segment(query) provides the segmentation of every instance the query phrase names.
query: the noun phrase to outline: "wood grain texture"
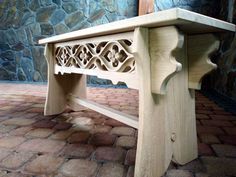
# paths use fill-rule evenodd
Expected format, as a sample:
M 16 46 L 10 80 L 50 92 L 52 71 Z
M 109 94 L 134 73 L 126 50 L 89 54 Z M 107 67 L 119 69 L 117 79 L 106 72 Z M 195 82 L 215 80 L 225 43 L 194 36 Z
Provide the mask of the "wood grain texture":
M 173 159 L 177 163 L 182 165 L 187 163 L 197 158 L 197 140 L 196 127 L 195 104 L 195 95 L 194 90 L 188 89 L 188 69 L 187 46 L 187 40 L 185 35 L 185 41 L 182 48 L 180 50 L 176 51 L 175 56 L 182 65 L 182 70 L 169 80 L 167 87 L 167 92 L 162 104 L 165 104 L 168 109 L 168 118 L 170 125 L 170 132 L 173 137 L 172 139 Z
M 101 36 L 109 34 L 114 34 L 133 31 L 137 27 L 148 27 L 146 28 L 155 27 L 172 26 L 176 26 L 184 32 L 188 34 L 197 34 L 207 32 L 231 31 L 235 33 L 235 25 L 216 19 L 199 14 L 186 10 L 178 8 L 174 8 L 172 9 L 166 10 L 158 12 L 140 16 L 118 21 L 89 28 L 81 30 L 71 32 L 39 40 L 39 44 L 62 42 L 81 39 L 94 37 Z
M 62 74 L 66 73 L 69 74 L 73 73 L 89 75 L 94 75 L 100 78 L 107 79 L 111 80 L 114 85 L 121 81 L 126 83 L 129 88 L 133 88 L 138 89 L 138 80 L 137 73 L 135 67 L 135 62 L 134 58 L 132 54 L 132 50 L 133 32 L 128 32 L 126 33 L 122 33 L 104 36 L 100 36 L 93 38 L 84 39 L 58 43 L 55 44 L 56 52 L 55 60 L 56 60 L 54 73 L 57 74 L 61 73 Z M 83 54 L 83 58 L 81 58 L 81 54 Z
M 139 4 L 138 13 L 139 11 L 138 15 L 140 15 L 138 16 L 148 14 L 154 12 L 154 0 L 139 0 Z
M 45 52 L 44 54 L 48 64 L 48 81 L 47 94 L 44 111 L 44 115 L 53 115 L 62 113 L 65 109 L 68 103 L 67 100 L 67 95 L 72 93 L 74 95 L 79 96 L 82 98 L 86 98 L 86 76 L 81 74 L 59 75 L 54 74 L 55 57 L 54 56 L 54 48 L 53 44 L 47 44 L 45 47 Z M 77 110 L 85 109 L 76 105 L 70 105 L 72 109 Z
M 100 113 L 114 119 L 126 124 L 137 129 L 138 129 L 138 118 L 134 116 L 130 115 L 127 114 L 120 111 L 115 110 L 106 106 L 93 102 L 85 99 L 81 99 L 74 96 L 75 95 L 70 95 L 68 100 L 69 100 L 70 103 L 75 104 L 81 105 L 88 108 Z
M 163 175 L 169 164 L 171 160 L 172 156 L 171 142 L 169 133 L 168 112 L 166 105 L 160 104 L 160 100 L 158 95 L 152 93 L 151 86 L 151 62 L 149 54 L 149 36 L 148 29 L 144 28 L 136 28 L 134 36 L 134 54 L 136 59 L 140 85 L 139 92 L 139 119 L 138 142 L 137 147 L 136 160 L 135 177 L 158 177 Z
M 204 75 L 217 68 L 217 65 L 211 62 L 210 55 L 219 48 L 219 41 L 214 35 L 210 34 L 204 34 L 200 35 L 192 35 L 188 36 L 188 48 L 189 68 L 189 88 L 200 90 L 201 88 L 201 82 Z
M 165 94 L 166 92 L 166 87 L 169 80 L 172 77 L 179 71 L 180 71 L 182 66 L 179 62 L 177 62 L 175 57 L 173 54 L 183 46 L 184 39 L 183 35 L 179 33 L 178 29 L 176 27 L 170 26 L 171 27 L 154 28 L 150 29 L 149 32 L 149 49 L 151 60 L 151 75 L 152 93 L 161 94 Z
M 128 88 L 138 89 L 139 87 L 139 78 L 136 72 L 131 74 L 114 72 L 101 71 L 97 70 L 93 70 L 81 69 L 73 67 L 63 67 L 56 65 L 55 66 L 55 74 L 63 73 L 70 74 L 74 73 L 75 74 L 79 74 L 88 75 L 97 76 L 98 78 L 111 80 L 112 83 L 116 85 L 119 82 L 125 82 Z
M 53 44 L 47 44 L 45 47 L 45 49 L 44 54 L 47 61 L 48 69 L 48 81 L 47 94 L 46 101 L 44 109 L 44 115 L 51 115 L 58 114 L 64 111 L 64 110 L 66 106 L 66 101 L 65 92 L 63 88 L 61 86 L 65 81 L 64 79 L 57 75 L 54 75 L 54 49 Z

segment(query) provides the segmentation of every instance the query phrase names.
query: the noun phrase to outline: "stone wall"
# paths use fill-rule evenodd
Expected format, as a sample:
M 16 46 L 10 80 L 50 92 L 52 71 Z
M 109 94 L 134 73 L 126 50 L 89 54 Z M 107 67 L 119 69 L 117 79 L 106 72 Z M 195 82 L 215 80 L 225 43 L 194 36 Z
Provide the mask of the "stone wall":
M 137 16 L 138 0 L 49 0 L 0 0 L 0 80 L 27 81 L 46 81 L 47 77 L 47 71 L 46 62 L 43 55 L 43 47 L 36 44 L 38 39 L 58 34 L 88 27 L 121 19 Z M 214 62 L 218 64 L 218 69 L 210 74 L 204 79 L 203 88 L 208 89 L 214 89 L 236 100 L 236 38 L 231 34 L 221 35 L 222 42 L 220 49 L 214 57 Z M 236 23 L 236 14 L 234 0 L 155 0 L 155 11 L 158 11 L 175 7 L 180 7 L 224 20 L 227 20 Z M 95 79 L 93 77 L 89 78 L 89 83 L 106 84 L 110 82 Z
M 0 0 L 0 80 L 23 81 L 47 81 L 47 71 L 46 62 L 43 55 L 43 46 L 38 46 L 37 41 L 41 38 L 48 37 L 54 35 L 85 28 L 96 25 L 110 22 L 135 16 L 137 15 L 137 0 L 59 0 Z

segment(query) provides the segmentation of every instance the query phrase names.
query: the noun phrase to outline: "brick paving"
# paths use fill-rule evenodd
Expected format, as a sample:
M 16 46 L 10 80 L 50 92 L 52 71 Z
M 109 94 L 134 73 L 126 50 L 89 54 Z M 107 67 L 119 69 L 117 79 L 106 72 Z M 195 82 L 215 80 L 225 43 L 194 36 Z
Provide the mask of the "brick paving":
M 137 135 L 137 130 L 90 110 L 78 112 L 73 112 L 68 109 L 61 115 L 43 117 L 43 109 L 46 93 L 46 85 L 14 84 L 0 83 L 0 176 L 7 177 L 44 177 L 133 177 L 135 162 Z M 197 91 L 196 98 L 197 128 L 198 136 L 199 158 L 183 166 L 171 163 L 164 177 L 236 177 L 236 116 L 226 111 Z M 102 104 L 106 104 L 121 111 L 137 116 L 138 112 L 138 91 L 127 89 L 99 88 L 88 88 L 88 98 Z

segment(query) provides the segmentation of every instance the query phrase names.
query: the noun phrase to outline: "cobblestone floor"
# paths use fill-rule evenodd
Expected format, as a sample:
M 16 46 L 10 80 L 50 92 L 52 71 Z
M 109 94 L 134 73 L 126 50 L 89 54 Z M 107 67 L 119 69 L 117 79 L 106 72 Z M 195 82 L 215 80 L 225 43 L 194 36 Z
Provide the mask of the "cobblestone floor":
M 43 111 L 46 89 L 46 85 L 6 84 L 0 83 L 0 176 L 9 177 L 43 176 L 60 177 L 133 177 L 134 164 L 136 151 L 137 132 L 138 131 L 123 124 L 92 111 L 76 112 L 67 111 L 59 116 L 43 117 Z M 165 176 L 170 177 L 231 177 L 236 176 L 236 116 L 232 115 L 221 108 L 199 93 L 197 93 L 197 100 L 196 104 L 199 158 L 183 166 L 178 166 L 172 162 Z M 88 94 L 89 98 L 103 104 L 107 104 L 112 107 L 137 116 L 138 104 L 138 94 L 135 90 L 123 89 L 99 88 L 88 88 Z

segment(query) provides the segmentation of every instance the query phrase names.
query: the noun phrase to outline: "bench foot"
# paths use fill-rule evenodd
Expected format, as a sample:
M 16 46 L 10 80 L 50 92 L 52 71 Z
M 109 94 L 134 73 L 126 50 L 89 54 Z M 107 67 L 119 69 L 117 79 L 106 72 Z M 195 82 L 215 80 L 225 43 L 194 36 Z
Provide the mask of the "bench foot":
M 68 95 L 72 94 L 81 98 L 86 98 L 86 76 L 81 74 L 70 74 L 58 75 L 54 74 L 54 69 L 53 44 L 48 44 L 45 46 L 45 50 L 44 54 L 48 64 L 48 87 L 46 101 L 44 111 L 44 115 L 53 115 L 62 113 L 66 108 L 69 104 L 70 108 L 75 111 L 80 110 L 85 108 L 76 105 L 70 104 L 67 99 Z

